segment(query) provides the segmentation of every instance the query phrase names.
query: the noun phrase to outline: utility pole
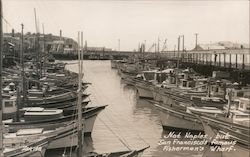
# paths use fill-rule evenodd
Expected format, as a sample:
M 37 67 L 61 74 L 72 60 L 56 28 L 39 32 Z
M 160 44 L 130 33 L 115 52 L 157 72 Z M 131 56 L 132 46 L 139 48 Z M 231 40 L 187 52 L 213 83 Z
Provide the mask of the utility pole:
M 174 55 L 173 56 L 175 57 L 176 45 L 174 45 Z
M 178 50 L 177 54 L 178 52 L 177 59 L 177 69 L 179 69 L 179 60 L 180 46 L 180 35 L 178 38 Z
M 141 48 L 140 43 L 139 41 L 138 47 L 138 51 L 139 53 L 141 49 L 139 48 Z
M 38 28 L 37 21 L 36 12 L 36 8 L 34 8 L 35 23 L 36 33 L 38 33 Z
M 198 33 L 195 33 L 196 39 L 195 50 L 197 50 L 198 42 Z
M 154 43 L 155 47 L 155 54 L 157 51 L 157 46 L 156 42 Z
M 185 51 L 184 40 L 184 35 L 182 35 L 183 39 L 183 44 L 182 42 L 183 46 L 182 44 L 183 49 L 183 53 Z
M 158 36 L 158 46 L 157 51 L 159 54 L 160 50 L 160 40 Z
M 177 49 L 178 53 L 180 50 L 180 36 L 178 38 Z
M 118 51 L 120 51 L 120 39 L 118 39 Z
M 2 67 L 3 63 L 2 65 L 3 57 L 2 59 L 3 53 L 2 54 L 3 48 L 3 40 L 2 23 L 2 18 L 0 18 L 0 157 L 3 157 L 4 156 L 3 151 L 4 147 L 3 149 L 3 126 L 4 128 L 2 120 L 3 113 L 2 100 L 3 100 L 2 97 Z M 3 17 L 2 4 L 2 0 L 0 0 L 0 17 Z

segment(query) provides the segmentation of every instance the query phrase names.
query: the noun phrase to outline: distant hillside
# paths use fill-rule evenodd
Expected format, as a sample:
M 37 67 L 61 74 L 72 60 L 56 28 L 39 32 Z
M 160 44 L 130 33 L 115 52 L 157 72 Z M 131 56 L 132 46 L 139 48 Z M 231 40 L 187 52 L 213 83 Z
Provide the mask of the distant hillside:
M 214 48 L 214 50 L 218 49 L 216 50 L 221 49 L 239 49 L 248 48 L 250 47 L 249 44 L 241 43 L 236 43 L 229 41 L 219 41 L 221 42 L 217 42 L 208 44 L 198 44 L 196 48 L 193 49 L 196 50 L 213 50 Z
M 230 49 L 245 48 L 249 48 L 249 44 L 243 43 L 236 43 L 229 41 L 220 41 L 222 42 L 218 42 L 218 44 L 225 47 L 225 49 Z

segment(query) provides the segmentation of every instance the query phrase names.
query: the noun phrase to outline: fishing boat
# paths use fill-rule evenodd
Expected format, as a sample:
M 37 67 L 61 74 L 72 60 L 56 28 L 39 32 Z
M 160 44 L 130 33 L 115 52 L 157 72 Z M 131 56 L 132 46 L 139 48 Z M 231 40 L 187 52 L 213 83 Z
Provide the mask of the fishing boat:
M 39 113 L 42 113 L 41 108 L 45 109 L 53 108 L 54 109 L 60 109 L 65 110 L 64 113 L 66 115 L 71 114 L 72 112 L 71 110 L 75 109 L 76 103 L 73 101 L 72 102 L 66 101 L 55 101 L 57 102 L 41 103 L 41 102 L 37 104 L 24 104 L 22 105 L 28 109 L 28 108 L 33 110 L 33 114 L 35 111 L 35 109 L 40 109 Z M 3 120 L 10 119 L 15 119 L 17 112 L 21 112 L 22 113 L 17 113 L 20 115 L 18 116 L 23 115 L 25 108 L 23 108 L 23 109 L 19 107 L 19 111 L 18 110 L 17 101 L 17 97 L 15 96 L 6 96 L 6 94 L 3 98 Z M 82 104 L 87 105 L 89 101 L 83 101 Z M 86 97 L 84 94 L 83 99 Z M 74 100 L 75 99 L 70 99 L 73 100 Z
M 62 107 L 66 104 L 69 104 L 76 101 L 77 99 L 77 97 L 75 93 L 73 92 L 69 92 L 64 95 L 68 96 L 64 98 L 63 95 L 65 94 L 63 94 L 59 96 L 57 95 L 58 96 L 53 96 L 49 97 L 42 99 L 44 98 L 33 98 L 33 101 L 29 101 L 29 104 L 26 105 L 32 107 L 40 106 L 48 108 L 57 108 Z M 83 100 L 87 98 L 90 95 L 86 94 L 83 94 L 82 97 Z M 63 98 L 64 99 L 59 99 L 59 97 Z
M 77 145 L 76 140 L 77 142 L 77 137 L 75 137 L 76 128 L 77 124 L 75 122 L 71 122 L 73 123 L 66 124 L 57 128 L 49 130 L 45 130 L 42 128 L 34 128 L 20 129 L 13 133 L 4 133 L 4 144 L 8 145 L 9 144 L 10 145 L 14 142 L 12 141 L 19 142 L 17 141 L 25 143 L 25 141 L 32 141 L 40 137 L 53 137 L 53 138 L 49 140 L 49 143 L 47 149 L 56 149 L 68 147 L 75 146 Z M 72 143 L 70 142 L 72 139 Z
M 207 136 L 208 142 L 209 144 L 205 146 L 205 148 L 203 152 L 203 157 L 211 157 L 209 156 L 218 157 L 224 157 L 222 156 L 232 157 L 236 156 L 247 157 L 249 156 L 249 150 L 250 146 L 248 145 L 243 145 L 236 140 L 236 144 L 234 145 L 222 145 L 215 141 L 219 141 L 223 143 L 227 142 L 230 143 L 230 141 L 233 141 L 233 139 L 227 137 L 227 139 L 214 139 L 218 136 L 222 137 L 226 135 L 217 127 L 217 128 L 212 127 L 209 122 L 206 122 L 201 116 L 197 116 L 196 114 L 197 120 L 198 118 L 200 122 L 201 121 L 205 133 L 208 137 Z M 234 149 L 235 150 L 227 151 L 220 151 L 227 147 L 233 147 Z M 215 151 L 212 151 L 213 150 Z
M 225 107 L 225 110 L 221 110 L 217 108 L 209 107 L 196 107 L 192 106 L 186 107 L 187 111 L 179 110 L 174 107 L 164 105 L 154 104 L 158 107 L 165 112 L 161 119 L 163 128 L 168 129 L 188 131 L 192 130 L 202 132 L 203 128 L 201 124 L 194 115 L 200 115 L 204 121 L 208 123 L 213 127 L 219 129 L 221 133 L 229 133 L 232 139 L 236 140 L 241 144 L 249 146 L 249 138 L 250 140 L 249 131 L 249 126 L 250 122 L 249 117 L 249 98 L 238 98 L 239 102 L 240 101 L 236 108 L 232 108 L 230 104 L 231 101 L 229 99 L 229 105 Z
M 50 141 L 51 137 L 45 138 L 47 137 L 38 137 L 37 139 L 31 140 L 33 141 L 27 144 L 27 140 L 25 144 L 21 143 L 22 142 L 17 143 L 13 143 L 15 140 L 12 139 L 12 141 L 10 144 L 4 143 L 4 146 L 3 155 L 7 157 L 44 157 L 45 153 L 46 150 L 49 143 L 48 141 Z M 15 145 L 17 146 L 13 146 L 13 144 Z
M 138 92 L 139 96 L 139 97 L 144 98 L 151 99 L 155 98 L 153 96 L 153 88 L 156 81 L 156 76 L 155 78 L 157 70 L 152 70 L 150 71 L 143 71 L 141 76 L 141 80 L 138 80 L 135 85 L 136 88 Z
M 203 128 L 198 120 L 194 118 L 193 114 L 188 113 L 184 111 L 175 109 L 170 106 L 166 106 L 160 105 L 161 104 L 155 102 L 154 105 L 162 111 L 163 111 L 160 116 L 161 120 L 161 124 L 163 128 L 163 130 L 174 131 L 185 132 L 189 132 L 198 133 L 203 132 Z
M 29 121 L 25 121 L 15 122 L 8 120 L 3 122 L 9 132 L 13 132 L 19 130 L 17 129 L 34 128 L 40 127 L 46 130 L 50 129 L 54 129 L 60 126 L 70 123 L 74 122 L 78 115 L 77 112 L 77 110 L 72 110 L 71 112 L 73 113 L 66 115 L 65 115 L 61 117 L 48 119 L 42 119 L 34 121 L 35 120 Z M 94 123 L 98 115 L 106 106 L 95 106 L 97 107 L 92 107 L 84 108 L 82 115 L 82 118 L 83 116 L 85 122 L 85 126 L 84 135 L 87 136 L 91 136 L 92 131 L 94 126 Z

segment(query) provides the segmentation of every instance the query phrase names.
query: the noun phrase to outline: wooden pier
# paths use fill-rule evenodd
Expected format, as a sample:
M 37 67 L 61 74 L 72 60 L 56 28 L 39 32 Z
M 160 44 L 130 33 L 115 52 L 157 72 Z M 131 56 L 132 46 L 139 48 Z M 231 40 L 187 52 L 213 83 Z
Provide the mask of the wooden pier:
M 250 70 L 250 49 L 222 49 L 218 50 L 210 50 L 188 51 L 176 51 L 154 52 L 144 52 L 122 51 L 89 51 L 84 54 L 84 59 L 99 60 L 121 59 L 126 58 L 137 56 L 144 59 L 150 59 L 169 60 L 173 60 L 177 61 L 178 60 L 182 63 L 186 63 L 202 65 L 207 65 L 217 67 L 233 69 Z M 75 53 L 57 53 L 53 55 L 58 59 L 75 59 L 78 55 Z

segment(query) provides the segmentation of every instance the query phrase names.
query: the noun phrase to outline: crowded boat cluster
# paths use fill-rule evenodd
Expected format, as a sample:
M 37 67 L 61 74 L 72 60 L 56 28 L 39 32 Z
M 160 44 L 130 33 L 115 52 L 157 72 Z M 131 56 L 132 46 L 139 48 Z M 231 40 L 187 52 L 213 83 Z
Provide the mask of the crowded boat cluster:
M 79 86 L 78 83 L 78 74 L 66 70 L 64 63 L 49 62 L 43 67 L 45 68 L 41 78 L 37 79 L 36 73 L 34 73 L 35 67 L 32 62 L 26 62 L 24 66 L 25 75 L 20 68 L 20 67 L 3 68 L 3 84 L 2 95 L 3 99 L 2 103 L 3 109 L 2 118 L 4 126 L 3 130 L 3 140 L 4 156 L 44 156 L 45 151 L 48 149 L 55 149 L 71 147 L 76 147 L 78 143 L 77 129 L 78 125 L 77 118 L 79 114 L 77 111 L 77 102 L 80 91 L 81 99 L 82 116 L 84 123 L 84 135 L 87 136 L 91 135 L 96 117 L 106 106 L 88 107 L 84 107 L 89 103 L 88 96 L 89 95 L 84 92 L 88 85 L 88 83 L 81 81 Z
M 130 86 L 134 86 L 137 91 L 139 97 L 148 101 L 149 101 L 161 111 L 161 121 L 163 129 L 169 131 L 179 131 L 185 134 L 186 132 L 199 133 L 204 133 L 210 135 L 217 132 L 223 135 L 229 135 L 230 139 L 237 141 L 237 145 L 240 145 L 247 152 L 250 147 L 250 134 L 249 129 L 250 123 L 250 119 L 249 115 L 250 111 L 250 87 L 249 85 L 231 81 L 227 73 L 223 71 L 214 71 L 212 76 L 204 76 L 196 72 L 191 68 L 180 68 L 177 62 L 166 62 L 165 66 L 160 66 L 157 64 L 157 60 L 149 59 L 147 60 L 143 59 L 135 61 L 135 57 L 131 60 L 111 61 L 111 67 L 117 70 L 123 82 Z
M 2 114 L 1 118 L 2 125 L 2 137 L 1 142 L 3 150 L 3 156 L 9 157 L 16 156 L 31 156 L 33 157 L 44 156 L 47 150 L 62 150 L 62 155 L 69 156 L 79 151 L 79 147 L 83 147 L 83 140 L 79 140 L 87 136 L 91 136 L 96 118 L 101 111 L 105 109 L 106 105 L 101 106 L 87 107 L 87 104 L 91 101 L 85 91 L 90 83 L 82 81 L 82 72 L 77 73 L 69 71 L 65 68 L 66 63 L 57 62 L 51 57 L 43 66 L 43 70 L 38 69 L 39 73 L 36 73 L 37 69 L 35 62 L 31 61 L 22 63 L 24 65 L 17 64 L 16 66 L 8 67 L 2 69 L 2 95 Z M 107 154 L 99 154 L 92 152 L 87 152 L 84 149 L 83 154 L 78 154 L 78 156 L 86 156 L 90 157 L 99 156 L 132 156 L 139 152 L 135 151 L 111 152 Z M 82 63 L 79 59 L 79 68 Z

